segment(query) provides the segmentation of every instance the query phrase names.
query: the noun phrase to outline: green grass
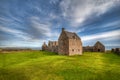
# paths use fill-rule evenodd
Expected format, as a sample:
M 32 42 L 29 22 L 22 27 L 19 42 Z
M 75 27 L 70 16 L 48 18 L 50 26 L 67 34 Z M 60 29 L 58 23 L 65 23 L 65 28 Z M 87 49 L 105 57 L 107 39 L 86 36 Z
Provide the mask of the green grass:
M 113 54 L 108 54 L 93 52 L 87 52 L 85 53 L 81 56 L 64 56 L 58 55 L 55 53 L 39 51 L 25 51 L 23 52 L 13 52 L 6 54 L 0 54 L 0 80 L 120 80 L 120 56 Z

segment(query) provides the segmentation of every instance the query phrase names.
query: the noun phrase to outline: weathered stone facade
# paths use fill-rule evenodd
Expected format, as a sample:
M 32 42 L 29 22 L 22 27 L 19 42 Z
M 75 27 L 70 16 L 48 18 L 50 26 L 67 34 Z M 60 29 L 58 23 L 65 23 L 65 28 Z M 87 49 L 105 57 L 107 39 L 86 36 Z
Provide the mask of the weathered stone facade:
M 93 46 L 85 46 L 87 47 L 83 47 L 83 52 L 93 52 Z
M 48 46 L 45 45 L 47 44 L 43 44 L 42 49 L 43 50 L 54 52 L 56 52 L 61 55 L 81 55 L 82 53 L 82 44 L 81 40 L 76 33 L 65 31 L 63 27 L 62 30 L 62 31 L 59 37 L 58 42 L 56 41 L 49 41 Z
M 83 47 L 82 49 L 82 42 L 80 38 L 76 33 L 65 31 L 63 27 L 62 30 L 62 31 L 59 37 L 58 41 L 49 41 L 48 45 L 47 45 L 44 43 L 42 47 L 42 50 L 53 52 L 55 52 L 61 55 L 81 55 L 83 51 L 84 52 L 105 52 L 105 47 L 101 42 L 97 41 L 94 45 L 95 46 L 91 46 Z
M 48 46 L 48 51 L 52 52 L 56 52 L 57 54 L 58 50 L 58 42 L 56 41 L 49 41 Z
M 49 50 L 48 49 L 48 47 L 46 43 L 44 42 L 42 46 L 42 50 L 45 51 Z
M 101 42 L 97 41 L 94 46 L 93 49 L 94 52 L 105 52 L 105 47 Z
M 56 41 L 49 41 L 48 45 L 44 42 L 42 46 L 42 50 L 45 51 L 56 52 L 57 54 L 58 50 L 58 42 Z
M 64 30 L 64 28 L 63 28 L 58 40 L 58 46 L 59 44 L 58 49 L 58 54 L 69 55 L 77 55 L 75 54 L 80 55 L 82 54 L 82 44 L 81 40 L 77 35 L 76 33 L 69 32 Z
M 89 46 L 83 47 L 83 51 L 86 52 L 105 52 L 105 47 L 101 42 L 97 41 L 94 46 Z

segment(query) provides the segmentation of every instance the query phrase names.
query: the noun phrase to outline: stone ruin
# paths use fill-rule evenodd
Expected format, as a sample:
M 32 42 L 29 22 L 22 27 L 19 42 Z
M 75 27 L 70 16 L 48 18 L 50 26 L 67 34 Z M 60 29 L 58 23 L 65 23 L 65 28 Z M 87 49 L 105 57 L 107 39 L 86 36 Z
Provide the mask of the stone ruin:
M 55 52 L 61 55 L 61 54 L 64 55 L 81 55 L 83 51 L 84 52 L 105 52 L 105 46 L 99 41 L 98 41 L 93 45 L 95 46 L 90 46 L 82 47 L 82 42 L 80 38 L 76 33 L 72 32 L 65 31 L 63 27 L 62 30 L 62 31 L 59 37 L 58 41 L 49 41 L 48 46 L 44 41 L 44 44 L 42 46 L 42 50 L 46 51 Z
M 57 53 L 58 51 L 58 42 L 56 41 L 50 41 L 49 40 L 48 45 L 44 42 L 44 44 L 42 46 L 42 50 L 46 51 L 55 52 Z
M 76 33 L 65 31 L 64 27 L 63 29 L 62 27 L 62 31 L 59 37 L 58 41 L 49 41 L 48 46 L 45 42 L 42 46 L 42 50 L 46 51 L 55 52 L 61 55 L 82 55 L 82 42 L 80 38 Z
M 99 41 L 98 41 L 93 45 L 95 46 L 89 46 L 83 47 L 83 51 L 86 52 L 105 52 L 105 46 Z
M 112 47 L 111 52 L 115 52 L 113 53 L 120 55 L 120 48 L 113 48 Z

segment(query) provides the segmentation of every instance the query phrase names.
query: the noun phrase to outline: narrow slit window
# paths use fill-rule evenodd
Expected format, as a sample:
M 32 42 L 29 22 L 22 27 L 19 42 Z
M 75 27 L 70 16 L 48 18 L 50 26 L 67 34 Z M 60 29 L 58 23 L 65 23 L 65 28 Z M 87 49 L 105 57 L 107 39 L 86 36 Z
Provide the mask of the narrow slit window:
M 71 50 L 74 52 L 74 49 Z

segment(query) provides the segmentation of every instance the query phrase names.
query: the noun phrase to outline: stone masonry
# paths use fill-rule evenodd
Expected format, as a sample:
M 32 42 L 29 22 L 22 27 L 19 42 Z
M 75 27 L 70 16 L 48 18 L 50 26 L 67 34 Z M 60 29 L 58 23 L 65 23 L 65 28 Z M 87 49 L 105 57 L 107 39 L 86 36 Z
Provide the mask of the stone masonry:
M 45 42 L 42 46 L 42 50 L 53 52 L 56 52 L 61 55 L 82 55 L 82 42 L 80 38 L 76 33 L 65 31 L 64 27 L 63 29 L 62 27 L 62 31 L 59 37 L 58 42 L 56 41 L 49 41 L 48 46 L 46 46 Z
M 99 41 L 98 41 L 93 45 L 95 46 L 89 46 L 83 47 L 83 51 L 86 52 L 105 52 L 105 46 Z

